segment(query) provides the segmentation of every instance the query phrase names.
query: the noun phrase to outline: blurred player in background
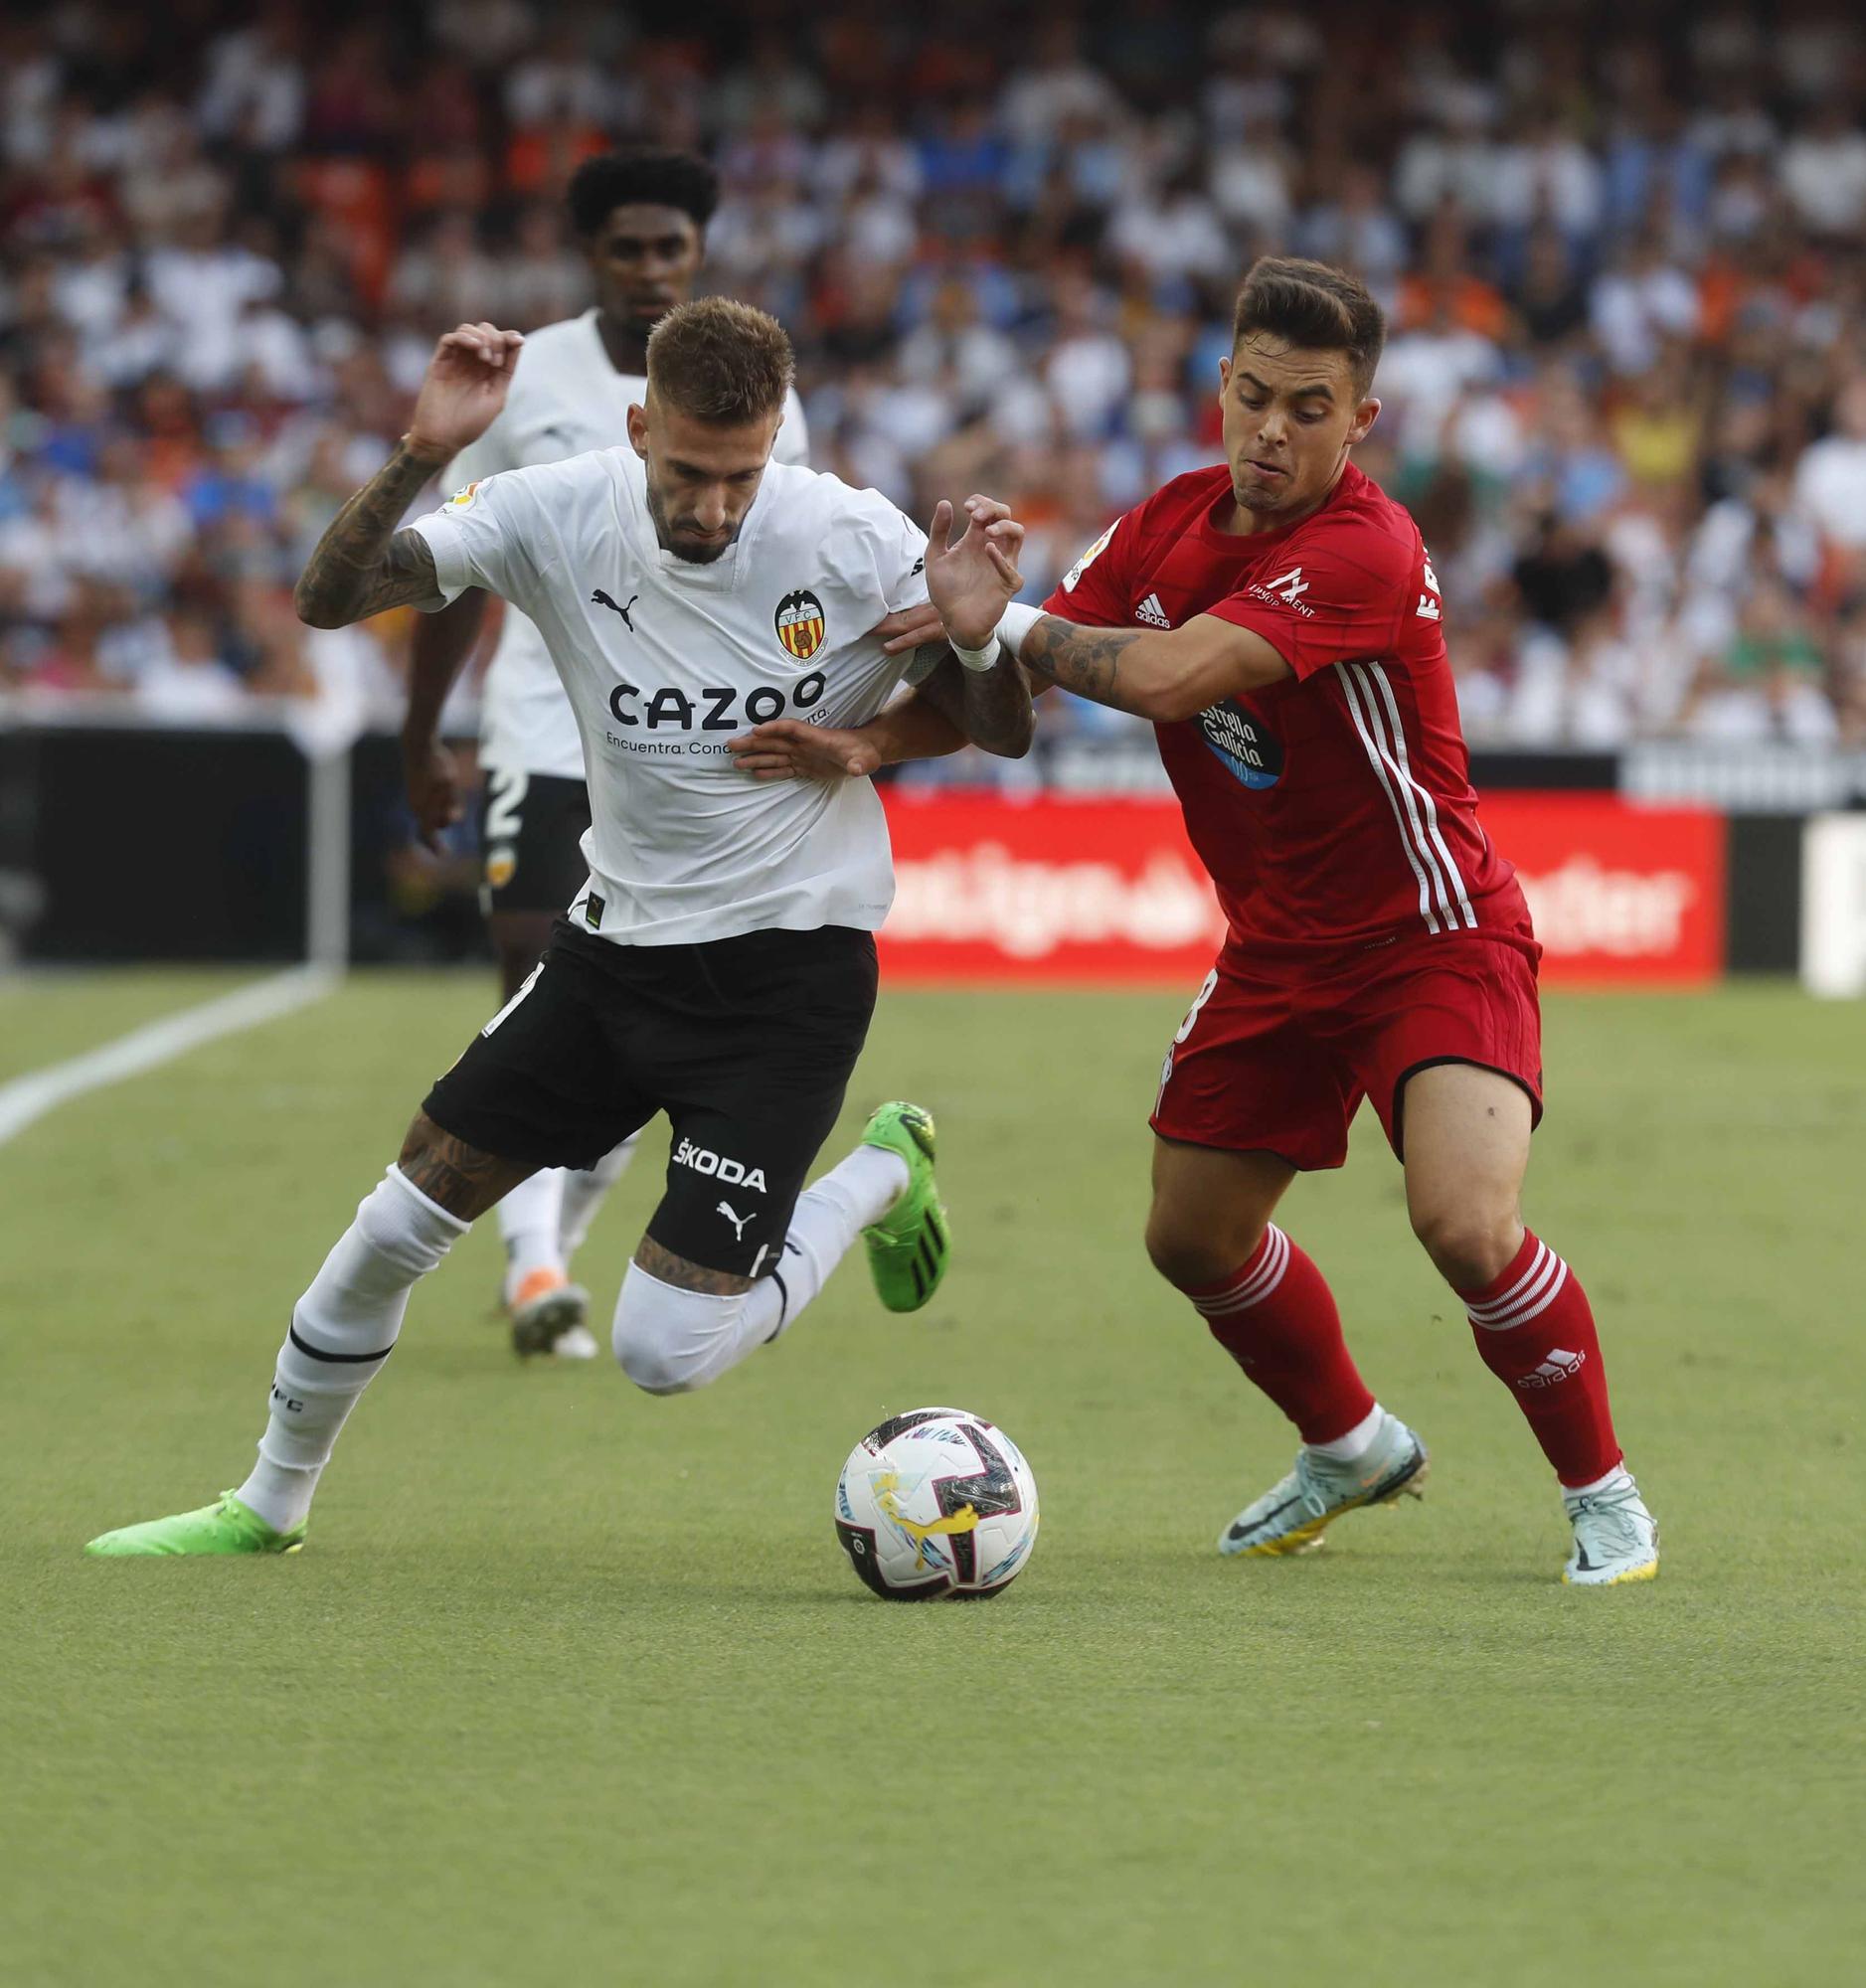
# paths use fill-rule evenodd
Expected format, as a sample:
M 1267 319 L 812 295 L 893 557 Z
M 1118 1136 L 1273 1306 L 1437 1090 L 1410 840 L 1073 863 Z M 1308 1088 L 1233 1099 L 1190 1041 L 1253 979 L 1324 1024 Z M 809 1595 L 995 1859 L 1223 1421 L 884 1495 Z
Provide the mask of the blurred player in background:
M 646 341 L 666 312 L 689 297 L 703 261 L 705 231 L 720 198 L 717 174 L 705 160 L 682 152 L 638 148 L 590 159 L 571 181 L 567 205 L 593 276 L 597 302 L 584 314 L 528 334 L 505 407 L 490 428 L 449 466 L 443 486 L 457 489 L 499 472 L 558 460 L 624 440 L 628 407 L 645 399 Z M 484 867 L 482 897 L 508 999 L 544 953 L 552 925 L 588 875 L 580 840 L 592 822 L 581 740 L 575 718 L 539 630 L 523 612 L 507 606 L 485 679 L 481 703 L 479 839 Z M 623 1171 L 634 1146 L 630 1139 L 586 1170 L 544 1169 L 513 1190 L 497 1211 L 507 1261 L 503 1294 L 516 1350 L 588 1359 L 598 1349 L 586 1325 L 587 1291 L 569 1281 L 569 1265 L 604 1194 Z M 423 837 L 431 845 L 463 813 L 462 775 L 437 732 L 448 693 L 482 635 L 487 595 L 476 585 L 416 627 L 403 746 L 409 798 Z M 806 418 L 793 387 L 786 398 L 771 460 L 799 464 L 807 460 Z M 922 613 L 889 630 L 937 637 L 932 618 Z
M 1216 883 L 1230 936 L 1166 1056 L 1157 1102 L 1148 1253 L 1240 1366 L 1294 1423 L 1302 1439 L 1293 1471 L 1243 1511 L 1218 1542 L 1227 1556 L 1306 1552 L 1343 1513 L 1416 1491 L 1428 1467 L 1424 1444 L 1362 1382 L 1322 1272 L 1271 1219 L 1297 1171 L 1341 1166 L 1351 1118 L 1369 1096 L 1404 1171 L 1414 1233 L 1465 1305 L 1480 1355 L 1519 1406 L 1559 1478 L 1576 1543 L 1563 1577 L 1590 1586 L 1648 1578 L 1658 1571 L 1657 1529 L 1621 1459 L 1589 1298 L 1567 1262 L 1522 1225 L 1519 1198 L 1542 1094 L 1536 940 L 1516 875 L 1479 826 L 1443 635 L 1439 581 L 1414 521 L 1349 460 L 1380 412 L 1370 392 L 1386 333 L 1379 305 L 1351 275 L 1312 262 L 1263 259 L 1237 300 L 1232 354 L 1219 368 L 1226 463 L 1169 482 L 1092 544 L 1041 610 L 1008 606 L 999 633 L 1032 672 L 1081 696 L 1151 720 L 1193 843 Z M 783 728 L 799 771 L 823 772 L 840 742 L 806 740 Z M 945 626 L 961 658 L 994 631 L 946 612 Z M 998 550 L 1007 603 L 1022 582 Z
M 401 446 L 326 530 L 297 584 L 298 612 L 316 626 L 343 626 L 402 603 L 433 611 L 478 585 L 529 611 L 543 633 L 584 740 L 593 803 L 588 872 L 539 964 L 426 1095 L 400 1152 L 291 1313 L 254 1470 L 216 1504 L 117 1531 L 89 1545 L 101 1557 L 292 1552 L 341 1426 L 395 1347 L 412 1288 L 476 1219 L 543 1167 L 586 1166 L 662 1110 L 673 1125 L 666 1187 L 623 1282 L 611 1333 L 617 1363 L 646 1392 L 671 1395 L 704 1386 L 791 1327 L 860 1235 L 884 1305 L 911 1312 L 931 1298 L 947 1265 L 948 1234 L 933 1175 L 933 1124 L 917 1105 L 882 1104 L 857 1147 L 804 1191 L 865 1040 L 877 988 L 875 942 L 894 888 L 887 824 L 872 785 L 802 786 L 765 782 L 757 751 L 737 757 L 728 743 L 768 714 L 816 714 L 837 731 L 878 719 L 892 758 L 954 749 L 964 739 L 1012 755 L 1028 749 L 1033 719 L 1026 679 L 1008 659 L 890 654 L 876 628 L 887 615 L 924 604 L 933 572 L 961 614 L 973 594 L 995 620 L 997 579 L 982 546 L 1017 548 L 1022 530 L 976 498 L 956 546 L 941 504 L 930 539 L 880 494 L 769 460 L 794 373 L 789 339 L 766 314 L 716 298 L 676 308 L 650 338 L 645 403 L 627 410 L 628 444 L 486 477 L 408 530 L 395 526 L 434 469 L 479 438 L 506 403 L 520 335 L 465 325 L 440 340 Z

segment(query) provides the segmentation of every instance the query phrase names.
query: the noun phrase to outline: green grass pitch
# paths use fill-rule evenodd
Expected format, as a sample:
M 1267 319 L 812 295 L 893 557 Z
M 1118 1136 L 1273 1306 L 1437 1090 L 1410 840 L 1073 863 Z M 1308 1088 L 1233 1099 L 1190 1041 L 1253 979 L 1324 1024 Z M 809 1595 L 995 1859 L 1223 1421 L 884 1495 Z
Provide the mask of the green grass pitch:
M 287 1307 L 395 1146 L 415 1101 L 492 1005 L 479 977 L 387 977 L 61 1110 L 0 1150 L 0 1978 L 9 1984 L 920 1984 L 1383 1983 L 1385 1988 L 1812 1984 L 1852 1977 L 1861 1941 L 1861 1361 L 1866 1035 L 1860 1012 L 1765 986 L 1681 999 L 1565 996 L 1548 1004 L 1549 1108 L 1527 1214 L 1578 1266 L 1601 1316 L 1624 1441 L 1665 1530 L 1665 1572 L 1652 1587 L 1577 1595 L 1556 1581 L 1567 1536 L 1546 1469 L 1405 1227 L 1399 1174 L 1365 1120 L 1348 1170 L 1299 1184 L 1284 1219 L 1330 1274 L 1368 1379 L 1435 1447 L 1426 1503 L 1348 1520 L 1312 1560 L 1241 1567 L 1213 1554 L 1219 1526 L 1288 1463 L 1290 1436 L 1146 1267 L 1139 1248 L 1150 1096 L 1178 996 L 886 994 L 838 1145 L 879 1096 L 921 1097 L 939 1115 L 957 1253 L 945 1290 L 918 1320 L 883 1315 L 853 1260 L 790 1337 L 699 1397 L 650 1401 L 609 1367 L 518 1370 L 491 1315 L 498 1251 L 489 1223 L 417 1295 L 399 1353 L 340 1445 L 303 1556 L 260 1563 L 87 1563 L 78 1550 L 95 1530 L 201 1501 L 244 1476 Z M 1044 1531 L 1029 1572 L 989 1607 L 891 1608 L 865 1594 L 834 1546 L 829 1497 L 844 1452 L 884 1412 L 951 1401 L 999 1420 L 1027 1451 L 1044 1492 Z M 8 1071 L 68 1055 L 220 983 L 133 976 L 0 989 Z M 601 1325 L 660 1176 L 654 1134 L 583 1258 Z

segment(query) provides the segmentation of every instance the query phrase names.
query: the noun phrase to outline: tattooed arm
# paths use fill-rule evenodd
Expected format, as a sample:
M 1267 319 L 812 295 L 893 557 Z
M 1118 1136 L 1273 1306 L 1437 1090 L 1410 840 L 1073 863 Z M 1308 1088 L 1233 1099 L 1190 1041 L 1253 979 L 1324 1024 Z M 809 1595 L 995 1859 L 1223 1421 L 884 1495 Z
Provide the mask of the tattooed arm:
M 1043 685 L 1051 682 L 1084 698 L 1160 723 L 1189 718 L 1227 697 L 1261 688 L 1290 674 L 1288 663 L 1264 636 L 1213 615 L 1198 615 L 1176 630 L 1086 628 L 1055 615 L 1039 616 L 1017 646 L 1018 659 Z
M 321 538 L 293 591 L 299 618 L 316 627 L 340 627 L 403 603 L 437 609 L 444 602 L 431 552 L 420 534 L 395 528 L 424 483 L 461 449 L 484 432 L 504 405 L 523 341 L 520 335 L 485 324 L 463 324 L 439 339 L 418 395 L 410 429 L 385 467 L 345 505 Z
M 432 553 L 420 533 L 395 528 L 421 488 L 451 456 L 419 453 L 405 436 L 386 465 L 345 504 L 315 547 L 294 588 L 294 605 L 301 621 L 324 629 L 344 626 L 401 604 L 437 607 L 442 603 Z
M 1054 684 L 1094 701 L 1161 723 L 1188 718 L 1226 697 L 1264 686 L 1290 673 L 1282 655 L 1262 635 L 1214 615 L 1198 615 L 1178 630 L 1094 628 L 1011 604 L 1024 583 L 1014 561 L 1024 533 L 1004 505 L 981 495 L 966 499 L 967 530 L 955 544 L 949 538 L 953 507 L 940 502 L 929 528 L 926 568 L 929 590 L 952 642 L 979 649 L 994 633 L 1031 674 L 1039 691 Z
M 1021 758 L 1029 751 L 1035 732 L 1029 682 L 1014 660 L 1002 647 L 994 665 L 983 672 L 963 669 L 949 651 L 917 688 L 913 698 L 931 706 L 969 742 L 992 755 Z

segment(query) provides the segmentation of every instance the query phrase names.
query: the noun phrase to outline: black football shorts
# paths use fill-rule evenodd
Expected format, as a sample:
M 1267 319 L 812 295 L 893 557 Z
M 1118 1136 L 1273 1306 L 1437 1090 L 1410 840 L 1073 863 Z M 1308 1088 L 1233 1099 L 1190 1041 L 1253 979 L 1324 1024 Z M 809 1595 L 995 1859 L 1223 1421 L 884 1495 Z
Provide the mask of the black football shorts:
M 664 1196 L 648 1225 L 648 1235 L 671 1252 L 709 1268 L 755 1278 L 774 1263 L 809 1169 L 837 1117 L 869 1025 L 878 986 L 873 934 L 837 925 L 809 931 L 763 930 L 699 944 L 630 947 L 598 938 L 560 918 L 541 964 L 428 1093 L 422 1110 L 443 1130 L 486 1153 L 540 1167 L 588 1168 L 658 1111 L 668 1113 L 672 1135 Z
M 592 823 L 588 793 L 584 780 L 488 767 L 481 791 L 478 822 L 482 864 L 481 907 L 484 916 L 497 911 L 564 911 L 589 879 L 580 839 Z

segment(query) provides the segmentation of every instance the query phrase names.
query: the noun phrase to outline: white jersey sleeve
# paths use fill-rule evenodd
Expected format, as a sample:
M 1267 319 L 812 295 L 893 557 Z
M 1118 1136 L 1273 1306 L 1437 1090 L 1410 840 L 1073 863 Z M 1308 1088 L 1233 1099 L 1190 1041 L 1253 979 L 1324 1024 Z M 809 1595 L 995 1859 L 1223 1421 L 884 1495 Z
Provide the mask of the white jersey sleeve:
M 471 586 L 484 587 L 529 612 L 543 580 L 564 555 L 563 543 L 540 485 L 561 486 L 566 480 L 563 465 L 552 465 L 503 473 L 464 485 L 439 510 L 412 521 L 431 550 L 443 605 Z
M 926 604 L 929 596 L 925 575 L 926 533 L 903 513 L 890 506 L 880 522 L 877 537 L 878 581 L 890 614 Z M 943 637 L 921 645 L 908 658 L 900 680 L 912 688 L 925 681 L 948 652 Z

